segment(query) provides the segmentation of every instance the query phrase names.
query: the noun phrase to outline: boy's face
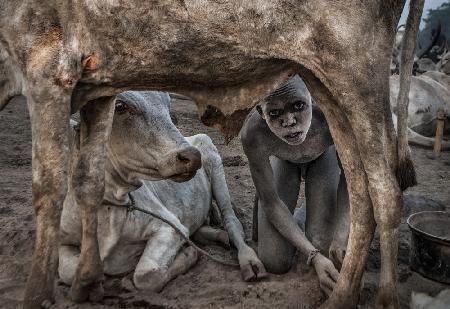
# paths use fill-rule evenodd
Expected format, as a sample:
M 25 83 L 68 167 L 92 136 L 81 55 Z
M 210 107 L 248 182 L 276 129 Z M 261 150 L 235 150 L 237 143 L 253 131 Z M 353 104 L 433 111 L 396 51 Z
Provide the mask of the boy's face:
M 270 96 L 260 103 L 257 108 L 259 113 L 265 120 L 271 131 L 282 140 L 291 145 L 299 145 L 304 141 L 311 124 L 312 116 L 312 106 L 311 97 L 305 86 L 304 90 L 300 88 L 275 96 Z

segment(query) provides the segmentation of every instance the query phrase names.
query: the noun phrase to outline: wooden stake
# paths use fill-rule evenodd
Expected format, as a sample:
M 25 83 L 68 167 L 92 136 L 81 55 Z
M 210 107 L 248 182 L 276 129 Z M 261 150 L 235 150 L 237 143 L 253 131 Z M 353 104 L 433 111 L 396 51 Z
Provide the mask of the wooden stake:
M 436 128 L 436 132 L 434 148 L 434 154 L 438 157 L 441 151 L 444 126 L 445 115 L 443 109 L 439 109 L 437 112 Z

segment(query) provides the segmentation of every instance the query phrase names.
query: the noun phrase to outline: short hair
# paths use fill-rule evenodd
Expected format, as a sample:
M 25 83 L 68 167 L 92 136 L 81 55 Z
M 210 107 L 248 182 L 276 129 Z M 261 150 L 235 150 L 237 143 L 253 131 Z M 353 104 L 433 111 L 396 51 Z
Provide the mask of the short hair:
M 306 85 L 302 79 L 297 75 L 295 75 L 295 76 L 285 82 L 278 88 L 268 95 L 264 100 L 268 100 L 290 94 L 291 93 L 299 91 L 300 92 L 305 92 L 309 95 L 310 95 L 309 91 L 306 86 Z

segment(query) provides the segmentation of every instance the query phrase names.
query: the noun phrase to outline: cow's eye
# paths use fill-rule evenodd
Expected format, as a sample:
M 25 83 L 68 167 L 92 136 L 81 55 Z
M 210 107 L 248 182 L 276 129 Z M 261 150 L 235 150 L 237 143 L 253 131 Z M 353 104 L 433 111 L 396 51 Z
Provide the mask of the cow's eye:
M 115 112 L 120 113 L 122 113 L 126 111 L 128 107 L 126 103 L 122 101 L 116 101 L 115 108 Z
M 274 110 L 270 110 L 269 112 L 269 116 L 272 117 L 277 117 L 281 115 L 281 111 L 280 109 L 276 109 Z
M 300 101 L 296 102 L 294 104 L 294 109 L 298 111 L 300 111 L 304 109 L 305 107 L 305 103 Z

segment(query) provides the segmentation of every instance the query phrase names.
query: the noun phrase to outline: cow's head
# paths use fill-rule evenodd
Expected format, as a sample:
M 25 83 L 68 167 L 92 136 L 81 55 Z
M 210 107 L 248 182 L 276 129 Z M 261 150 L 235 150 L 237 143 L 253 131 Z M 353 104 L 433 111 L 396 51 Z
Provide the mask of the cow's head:
M 266 122 L 272 132 L 279 138 L 291 145 L 297 145 L 302 143 L 305 139 L 311 124 L 312 116 L 312 102 L 310 94 L 304 82 L 296 75 L 272 93 L 256 106 L 257 110 L 261 116 Z
M 169 110 L 170 104 L 170 98 L 168 94 L 163 92 L 145 92 L 129 91 L 117 95 L 115 102 L 115 111 L 110 139 L 107 145 L 109 159 L 118 171 L 127 181 L 134 181 L 138 179 L 154 180 L 163 179 L 171 179 L 177 181 L 186 181 L 192 178 L 201 166 L 201 153 L 189 144 L 172 122 Z

